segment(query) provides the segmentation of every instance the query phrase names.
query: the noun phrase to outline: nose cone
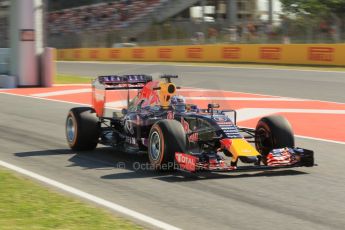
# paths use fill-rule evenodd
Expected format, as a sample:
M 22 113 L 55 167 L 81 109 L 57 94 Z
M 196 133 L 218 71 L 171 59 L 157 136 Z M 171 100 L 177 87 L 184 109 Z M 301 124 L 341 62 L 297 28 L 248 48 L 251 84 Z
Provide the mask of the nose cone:
M 260 156 L 260 155 L 252 145 L 245 140 L 243 139 L 232 139 L 232 143 L 230 147 L 230 151 L 233 155 L 237 155 L 239 157 L 255 157 Z

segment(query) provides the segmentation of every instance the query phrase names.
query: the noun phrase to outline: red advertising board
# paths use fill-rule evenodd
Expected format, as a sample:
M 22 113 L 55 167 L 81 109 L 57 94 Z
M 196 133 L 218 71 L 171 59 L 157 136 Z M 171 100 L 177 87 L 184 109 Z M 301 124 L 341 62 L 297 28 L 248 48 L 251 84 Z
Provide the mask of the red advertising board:
M 158 57 L 161 59 L 171 59 L 172 57 L 172 49 L 170 48 L 159 48 L 158 51 Z
M 224 47 L 222 50 L 222 58 L 225 59 L 240 59 L 241 57 L 241 48 L 237 47 Z
M 187 58 L 194 59 L 202 59 L 203 53 L 203 48 L 199 47 L 191 47 L 186 49 L 186 54 Z
M 278 47 L 261 47 L 260 50 L 259 54 L 259 58 L 263 60 L 280 60 L 281 58 L 282 48 Z
M 328 47 L 309 47 L 308 52 L 308 60 L 314 61 L 318 61 L 331 62 L 334 60 L 334 48 Z

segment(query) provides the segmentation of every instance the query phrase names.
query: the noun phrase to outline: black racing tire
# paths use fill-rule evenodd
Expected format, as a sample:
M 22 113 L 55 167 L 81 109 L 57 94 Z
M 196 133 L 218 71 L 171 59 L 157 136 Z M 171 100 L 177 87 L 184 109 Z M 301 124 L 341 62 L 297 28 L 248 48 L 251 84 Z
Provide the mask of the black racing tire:
M 162 120 L 155 123 L 150 130 L 149 139 L 148 154 L 150 162 L 154 169 L 158 171 L 172 171 L 177 168 L 175 168 L 175 152 L 185 152 L 187 144 L 186 138 L 186 134 L 181 123 L 175 120 Z
M 66 123 L 66 138 L 69 145 L 72 150 L 81 151 L 94 150 L 97 146 L 100 134 L 100 125 L 99 120 L 94 109 L 90 107 L 75 107 L 77 108 L 72 108 L 69 112 L 67 116 Z
M 288 147 L 293 148 L 295 145 L 294 134 L 291 126 L 287 119 L 282 116 L 277 115 L 274 115 L 261 118 L 258 123 L 255 130 L 255 145 L 258 152 L 265 158 L 269 152 L 273 149 Z

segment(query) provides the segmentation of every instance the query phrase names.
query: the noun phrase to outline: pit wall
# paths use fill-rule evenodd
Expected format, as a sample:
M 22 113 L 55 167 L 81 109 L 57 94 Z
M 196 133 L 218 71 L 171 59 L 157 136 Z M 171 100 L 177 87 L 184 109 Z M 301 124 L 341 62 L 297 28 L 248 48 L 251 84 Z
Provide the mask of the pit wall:
M 122 48 L 91 48 L 69 49 L 62 49 L 57 51 L 57 56 L 58 60 L 73 61 L 148 61 L 171 62 L 210 62 L 233 63 L 259 63 L 282 64 L 314 65 L 333 66 L 345 66 L 345 44 L 300 44 L 278 45 L 267 44 L 263 45 L 238 45 L 219 44 L 215 45 L 202 45 L 180 46 L 164 46 L 144 47 Z

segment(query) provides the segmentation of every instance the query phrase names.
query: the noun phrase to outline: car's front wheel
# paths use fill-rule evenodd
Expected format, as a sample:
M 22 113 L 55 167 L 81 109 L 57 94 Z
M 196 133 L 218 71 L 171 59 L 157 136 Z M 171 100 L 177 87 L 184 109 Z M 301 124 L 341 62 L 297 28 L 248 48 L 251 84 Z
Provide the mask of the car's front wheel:
M 271 115 L 273 116 L 262 117 L 259 121 L 256 127 L 255 134 L 255 142 L 256 148 L 261 155 L 265 158 L 269 152 L 273 149 L 288 147 L 293 148 L 295 144 L 293 131 L 291 126 L 287 119 L 281 116 L 277 115 Z
M 186 135 L 182 125 L 178 121 L 174 120 L 161 120 L 153 125 L 150 131 L 149 138 L 148 154 L 151 165 L 157 170 L 162 171 L 169 171 L 175 168 L 174 161 L 176 151 L 177 152 L 184 152 L 186 148 Z

